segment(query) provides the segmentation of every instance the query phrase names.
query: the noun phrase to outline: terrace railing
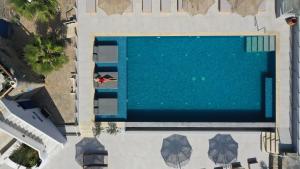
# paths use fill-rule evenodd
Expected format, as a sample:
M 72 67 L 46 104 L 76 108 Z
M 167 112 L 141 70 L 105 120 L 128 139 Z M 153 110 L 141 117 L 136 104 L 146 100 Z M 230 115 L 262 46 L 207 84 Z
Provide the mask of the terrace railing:
M 291 46 L 292 46 L 290 55 L 290 61 L 291 69 L 290 67 L 291 77 L 291 87 L 290 85 L 291 93 L 291 109 L 290 107 L 291 112 L 290 115 L 292 127 L 291 126 L 292 138 L 293 146 L 296 152 L 300 153 L 300 131 L 299 133 L 300 127 L 300 117 L 299 115 L 300 101 L 299 97 L 300 93 L 299 91 L 300 87 L 300 71 L 299 67 L 300 57 L 299 58 L 300 52 L 300 31 L 299 22 L 298 25 L 294 26 L 291 30 Z

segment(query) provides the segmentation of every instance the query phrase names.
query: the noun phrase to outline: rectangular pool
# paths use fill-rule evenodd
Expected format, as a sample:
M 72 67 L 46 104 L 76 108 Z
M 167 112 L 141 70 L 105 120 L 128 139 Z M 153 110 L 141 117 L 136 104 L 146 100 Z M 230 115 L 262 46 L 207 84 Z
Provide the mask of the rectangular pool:
M 275 115 L 265 117 L 265 105 L 271 106 L 272 113 L 275 114 L 275 51 L 247 51 L 247 44 L 246 36 L 183 36 L 165 37 L 161 37 L 126 37 L 126 56 L 118 56 L 127 58 L 127 117 L 126 121 L 159 122 L 258 122 L 275 121 Z M 272 88 L 271 94 L 273 95 L 271 102 L 265 103 L 265 78 L 271 78 Z

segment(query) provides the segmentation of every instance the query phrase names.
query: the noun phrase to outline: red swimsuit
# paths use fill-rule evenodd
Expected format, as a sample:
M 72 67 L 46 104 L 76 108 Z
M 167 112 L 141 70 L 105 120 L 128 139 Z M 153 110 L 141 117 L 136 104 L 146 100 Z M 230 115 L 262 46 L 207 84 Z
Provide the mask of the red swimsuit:
M 108 81 L 109 81 L 109 79 L 102 77 L 98 78 L 97 77 L 97 82 L 101 83 L 102 84 Z

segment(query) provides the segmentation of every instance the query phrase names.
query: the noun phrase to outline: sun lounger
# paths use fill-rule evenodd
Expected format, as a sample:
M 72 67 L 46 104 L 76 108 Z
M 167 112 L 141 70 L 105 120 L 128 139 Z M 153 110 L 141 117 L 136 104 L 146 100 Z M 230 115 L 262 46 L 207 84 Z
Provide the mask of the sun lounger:
M 234 169 L 238 169 L 242 167 L 240 162 L 234 162 L 232 163 L 231 164 L 231 168 Z
M 108 167 L 106 166 L 84 166 L 84 169 L 108 169 Z
M 100 72 L 94 74 L 94 78 L 98 77 L 99 75 L 103 76 L 108 75 L 116 79 L 116 80 L 106 82 L 101 84 L 101 83 L 94 81 L 94 86 L 95 88 L 106 89 L 117 89 L 118 87 L 118 72 L 101 72 L 99 73 Z
M 152 11 L 152 0 L 143 0 L 142 3 L 142 11 L 145 13 L 151 13 Z
M 99 168 L 103 169 L 108 167 L 108 155 L 107 151 L 102 151 L 104 152 L 92 153 L 87 153 L 83 154 L 83 168 L 86 169 L 99 169 Z
M 96 13 L 96 0 L 86 0 L 86 12 L 88 13 L 92 13 L 90 14 Z
M 224 167 L 220 166 L 218 167 L 214 167 L 214 169 L 224 169 Z
M 184 11 L 183 8 L 183 2 L 182 1 L 184 0 L 177 0 L 177 11 L 179 12 L 183 12 Z
M 247 160 L 249 169 L 260 169 L 260 167 L 256 158 L 248 158 Z
M 168 13 L 172 12 L 171 11 L 172 0 L 160 0 L 160 8 L 161 12 Z
M 249 164 L 249 169 L 261 169 L 260 165 L 257 163 L 251 163 L 253 164 Z
M 118 46 L 116 45 L 100 45 L 98 46 L 94 46 L 93 55 L 94 58 L 93 58 L 95 62 L 108 63 L 117 63 L 118 61 Z
M 67 29 L 66 32 L 66 38 L 71 38 L 76 36 L 76 29 L 77 23 L 75 22 L 71 23 L 67 23 L 65 24 Z
M 257 159 L 255 157 L 253 158 L 248 158 L 247 160 L 248 164 L 258 163 Z
M 94 111 L 95 115 L 117 115 L 118 111 L 118 99 L 116 98 L 100 98 L 97 100 L 98 104 L 98 108 L 94 108 Z

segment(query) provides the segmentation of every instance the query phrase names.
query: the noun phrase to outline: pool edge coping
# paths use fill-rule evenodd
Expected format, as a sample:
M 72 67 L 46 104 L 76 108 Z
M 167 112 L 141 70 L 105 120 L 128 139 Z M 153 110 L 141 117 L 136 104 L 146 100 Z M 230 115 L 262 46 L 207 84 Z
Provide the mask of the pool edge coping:
M 89 55 L 92 55 L 93 51 L 93 46 L 95 38 L 95 37 L 100 36 L 254 36 L 267 36 L 265 35 L 271 36 L 275 36 L 276 41 L 275 48 L 275 79 L 276 96 L 275 103 L 275 129 L 279 128 L 279 120 L 280 116 L 278 112 L 280 107 L 278 103 L 279 103 L 280 99 L 279 91 L 280 87 L 279 85 L 280 79 L 278 74 L 279 72 L 278 71 L 280 66 L 279 62 L 280 44 L 280 33 L 278 32 L 271 31 L 269 32 L 190 32 L 182 33 L 178 32 L 164 33 L 152 32 L 154 33 L 144 33 L 122 32 L 115 32 L 107 33 L 95 32 L 89 33 L 89 43 L 90 41 L 89 49 L 86 50 L 89 51 Z

